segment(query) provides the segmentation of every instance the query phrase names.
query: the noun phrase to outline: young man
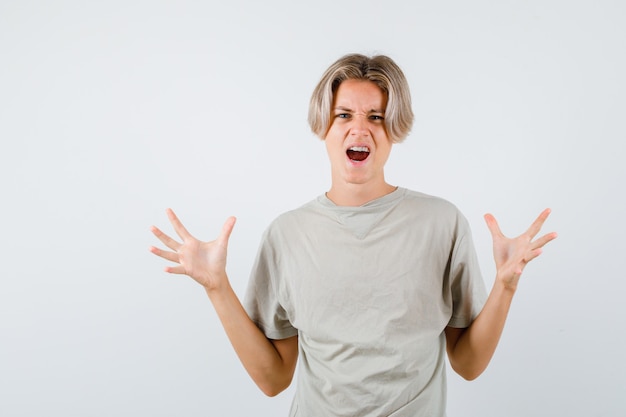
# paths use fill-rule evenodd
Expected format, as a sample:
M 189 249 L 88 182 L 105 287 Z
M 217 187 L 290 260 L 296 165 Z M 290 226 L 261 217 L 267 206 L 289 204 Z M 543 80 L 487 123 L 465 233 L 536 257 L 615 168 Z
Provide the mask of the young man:
M 236 219 L 228 219 L 216 241 L 202 242 L 192 237 L 170 209 L 167 214 L 182 244 L 153 227 L 153 233 L 172 251 L 150 248 L 153 253 L 177 264 L 165 271 L 190 276 L 204 286 L 234 348 L 251 377 L 267 395 L 276 395 L 290 385 L 298 358 L 300 362 L 296 392 L 290 416 L 444 416 L 446 403 L 445 352 L 454 370 L 466 379 L 474 379 L 485 370 L 497 346 L 519 278 L 526 264 L 540 254 L 543 246 L 557 236 L 554 232 L 535 239 L 550 212 L 546 209 L 523 235 L 513 239 L 505 238 L 492 215 L 484 216 L 493 237 L 497 272 L 494 286 L 487 298 L 467 222 L 457 208 L 445 200 L 387 184 L 383 170 L 393 144 L 405 139 L 413 120 L 408 85 L 400 68 L 389 57 L 352 54 L 341 58 L 326 71 L 312 96 L 309 117 L 312 130 L 324 140 L 331 164 L 332 182 L 329 191 L 304 206 L 279 216 L 266 231 L 252 272 L 244 309 L 231 287 L 225 270 L 227 244 Z

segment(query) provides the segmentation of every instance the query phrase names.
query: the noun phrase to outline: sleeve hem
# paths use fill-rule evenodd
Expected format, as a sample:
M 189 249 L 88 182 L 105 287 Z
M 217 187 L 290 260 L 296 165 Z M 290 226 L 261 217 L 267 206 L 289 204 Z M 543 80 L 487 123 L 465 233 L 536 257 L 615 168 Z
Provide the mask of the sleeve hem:
M 458 318 L 452 317 L 454 318 L 451 318 L 447 325 L 448 327 L 457 328 L 467 328 L 471 324 L 471 320 L 468 319 L 463 317 L 456 317 Z
M 294 328 L 289 328 L 291 329 L 263 331 L 268 339 L 277 340 L 285 339 L 298 335 L 298 330 Z
M 298 329 L 291 327 L 287 327 L 282 329 L 270 328 L 266 326 L 259 322 L 255 321 L 255 323 L 257 326 L 264 334 L 268 339 L 278 340 L 285 339 L 298 335 Z

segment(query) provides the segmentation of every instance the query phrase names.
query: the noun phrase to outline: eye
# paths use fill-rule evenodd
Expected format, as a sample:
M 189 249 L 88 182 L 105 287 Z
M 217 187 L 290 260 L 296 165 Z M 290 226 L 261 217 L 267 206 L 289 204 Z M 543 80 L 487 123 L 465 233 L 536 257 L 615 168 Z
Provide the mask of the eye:
M 384 117 L 380 115 L 370 115 L 369 118 L 370 120 L 379 121 L 383 121 L 384 119 Z
M 352 116 L 348 113 L 339 113 L 334 116 L 337 118 L 347 119 L 351 117 Z

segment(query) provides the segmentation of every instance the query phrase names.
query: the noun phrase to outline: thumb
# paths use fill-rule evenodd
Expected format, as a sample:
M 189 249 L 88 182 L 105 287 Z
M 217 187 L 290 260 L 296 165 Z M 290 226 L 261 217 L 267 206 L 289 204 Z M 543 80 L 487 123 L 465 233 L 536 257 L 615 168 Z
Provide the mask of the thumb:
M 492 235 L 492 237 L 499 237 L 503 236 L 503 235 L 499 226 L 494 216 L 493 215 L 488 213 L 484 215 L 484 218 L 489 229 Z
M 223 226 L 219 236 L 218 235 L 217 241 L 220 245 L 226 247 L 228 244 L 229 239 L 233 229 L 236 222 L 236 218 L 234 216 L 230 216 L 225 222 Z

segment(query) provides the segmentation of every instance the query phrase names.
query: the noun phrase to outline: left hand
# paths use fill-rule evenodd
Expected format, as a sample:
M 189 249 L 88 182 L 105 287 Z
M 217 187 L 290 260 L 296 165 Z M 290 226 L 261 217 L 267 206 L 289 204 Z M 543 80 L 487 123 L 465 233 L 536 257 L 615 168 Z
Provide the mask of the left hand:
M 496 280 L 502 283 L 507 289 L 516 290 L 519 279 L 526 265 L 532 260 L 541 254 L 543 246 L 557 237 L 555 232 L 546 234 L 537 239 L 533 240 L 540 230 L 550 213 L 550 209 L 545 209 L 532 224 L 526 232 L 514 238 L 508 238 L 502 233 L 494 216 L 488 213 L 484 217 L 493 239 L 493 252 L 496 265 Z

